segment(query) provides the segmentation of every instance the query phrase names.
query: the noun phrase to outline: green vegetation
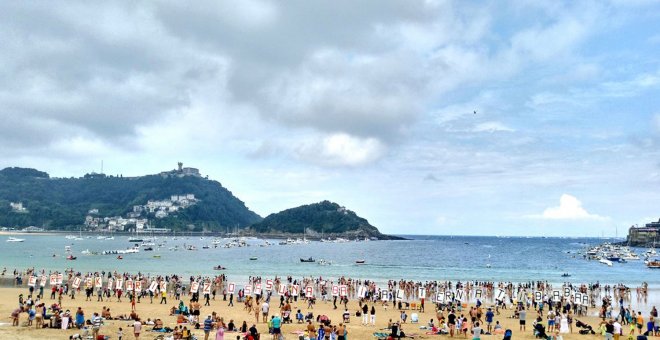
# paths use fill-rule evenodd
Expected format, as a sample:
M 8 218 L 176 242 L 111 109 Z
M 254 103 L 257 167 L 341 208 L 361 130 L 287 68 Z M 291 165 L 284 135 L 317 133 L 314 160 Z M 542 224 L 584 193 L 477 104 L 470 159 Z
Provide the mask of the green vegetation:
M 223 231 L 227 228 L 246 227 L 253 223 L 260 221 L 261 217 L 247 208 L 244 203 L 234 196 L 218 182 L 192 176 L 178 177 L 165 177 L 153 175 L 132 178 L 98 175 L 87 175 L 82 178 L 49 178 L 48 174 L 34 169 L 7 168 L 0 171 L 0 226 L 12 227 L 17 226 L 23 227 L 32 225 L 52 229 L 77 229 L 84 223 L 85 217 L 90 209 L 99 209 L 99 216 L 124 216 L 132 210 L 133 205 L 143 205 L 149 200 L 160 200 L 167 199 L 171 196 L 191 193 L 200 201 L 195 205 L 181 211 L 174 216 L 162 219 L 150 219 L 153 226 L 190 230 L 189 225 L 194 225 L 194 230 L 210 230 Z M 9 202 L 21 202 L 28 212 L 16 212 L 11 209 Z
M 322 234 L 349 234 L 358 237 L 366 237 L 389 238 L 379 232 L 377 228 L 369 224 L 367 220 L 358 216 L 353 212 L 342 207 L 339 204 L 327 201 L 302 206 L 285 210 L 278 213 L 269 215 L 260 222 L 255 224 L 250 227 L 253 231 L 261 233 L 280 233 L 303 234 L 307 228 L 307 233 Z

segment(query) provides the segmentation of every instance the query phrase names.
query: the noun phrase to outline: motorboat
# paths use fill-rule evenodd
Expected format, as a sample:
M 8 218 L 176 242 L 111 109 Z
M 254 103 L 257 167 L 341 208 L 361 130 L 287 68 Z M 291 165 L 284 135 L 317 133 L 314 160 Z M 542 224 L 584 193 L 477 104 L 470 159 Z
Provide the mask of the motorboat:
M 24 242 L 25 240 L 26 239 L 22 239 L 13 237 L 9 237 L 6 241 L 7 242 Z
M 653 261 L 650 261 L 646 264 L 647 268 L 654 269 L 660 269 L 660 260 L 657 260 L 657 259 Z
M 258 260 L 258 257 L 250 257 L 249 260 L 253 261 Z
M 570 277 L 571 275 L 567 273 L 564 273 L 560 276 L 563 277 Z
M 66 260 L 75 260 L 78 258 L 72 255 L 68 255 L 66 258 Z
M 359 259 L 361 260 L 356 260 L 355 263 L 358 264 L 365 264 L 366 261 L 363 259 Z
M 311 257 L 310 257 L 307 259 L 300 258 L 300 262 L 316 262 L 314 261 L 316 260 Z
M 215 270 L 225 270 L 226 268 L 226 267 L 219 265 L 215 266 L 212 268 Z
M 317 263 L 320 265 L 331 265 L 332 263 L 331 261 L 327 261 L 323 259 L 320 259 Z
M 610 267 L 612 267 L 612 261 L 609 260 L 604 258 L 601 258 L 599 261 L 599 262 L 604 264 Z

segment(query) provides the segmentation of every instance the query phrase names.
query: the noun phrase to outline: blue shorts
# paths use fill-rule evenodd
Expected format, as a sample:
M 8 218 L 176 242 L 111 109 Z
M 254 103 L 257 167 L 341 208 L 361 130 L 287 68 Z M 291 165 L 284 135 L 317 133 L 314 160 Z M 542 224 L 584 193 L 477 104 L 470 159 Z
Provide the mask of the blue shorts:
M 555 322 L 554 320 L 548 320 L 548 326 L 552 326 L 556 323 Z

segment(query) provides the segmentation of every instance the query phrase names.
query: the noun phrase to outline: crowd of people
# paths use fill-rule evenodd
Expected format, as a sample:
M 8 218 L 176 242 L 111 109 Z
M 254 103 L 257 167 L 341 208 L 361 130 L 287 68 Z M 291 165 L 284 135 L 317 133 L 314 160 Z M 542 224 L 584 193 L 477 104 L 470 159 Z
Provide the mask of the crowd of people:
M 537 335 L 560 336 L 565 333 L 572 333 L 577 317 L 586 315 L 589 309 L 598 310 L 598 315 L 603 321 L 598 330 L 607 335 L 611 326 L 622 335 L 623 325 L 630 325 L 631 333 L 657 335 L 659 321 L 655 307 L 645 316 L 630 308 L 631 289 L 622 285 L 610 286 L 597 283 L 577 285 L 567 283 L 558 288 L 544 281 L 522 283 L 473 281 L 467 282 L 434 281 L 422 282 L 390 280 L 382 285 L 372 281 L 341 277 L 334 280 L 307 277 L 299 279 L 274 277 L 267 288 L 261 287 L 267 281 L 257 276 L 249 277 L 245 286 L 240 289 L 232 289 L 226 275 L 209 277 L 191 276 L 184 280 L 180 275 L 149 275 L 111 272 L 80 273 L 70 269 L 64 272 L 62 282 L 50 286 L 50 299 L 47 303 L 44 294 L 45 284 L 41 282 L 28 286 L 27 296 L 20 294 L 17 308 L 11 313 L 12 325 L 19 326 L 22 313 L 27 313 L 27 326 L 38 328 L 80 329 L 84 333 L 98 334 L 105 320 L 119 320 L 131 322 L 132 334 L 137 340 L 145 327 L 152 331 L 171 335 L 173 339 L 192 339 L 192 330 L 203 330 L 207 340 L 212 332 L 216 339 L 224 339 L 224 334 L 234 332 L 246 340 L 260 337 L 256 324 L 265 323 L 273 339 L 279 336 L 283 324 L 290 323 L 305 325 L 301 335 L 311 339 L 346 339 L 348 331 L 347 325 L 354 314 L 364 327 L 375 327 L 378 309 L 396 308 L 400 309 L 400 320 L 388 321 L 388 336 L 398 338 L 407 336 L 403 328 L 409 322 L 407 311 L 411 311 L 410 322 L 420 323 L 419 313 L 425 313 L 425 303 L 431 301 L 437 316 L 423 326 L 428 333 L 478 338 L 480 334 L 497 334 L 504 335 L 506 331 L 497 319 L 506 310 L 505 317 L 518 319 L 520 332 L 527 332 L 527 319 L 533 320 L 531 330 Z M 202 310 L 220 301 L 230 307 L 234 306 L 234 295 L 248 315 L 254 315 L 254 321 L 250 326 L 246 320 L 239 325 L 213 311 L 203 318 Z M 156 303 L 168 305 L 168 299 L 177 303 L 168 307 L 170 316 L 176 316 L 176 326 L 170 327 L 159 318 L 146 320 L 138 315 L 136 303 Z M 326 315 L 313 315 L 314 306 L 318 298 L 333 304 L 333 309 L 339 308 L 336 303 L 343 304 L 343 318 L 334 324 Z M 99 302 L 101 311 L 88 314 L 81 308 L 63 308 L 64 304 L 71 304 L 83 293 L 86 301 Z M 113 316 L 109 307 L 101 304 L 109 302 L 130 303 L 131 313 Z M 555 291 L 560 288 L 583 294 L 589 298 L 584 300 L 573 295 L 556 296 Z M 24 273 L 28 276 L 50 276 L 55 273 L 30 269 Z M 648 289 L 644 283 L 636 292 L 637 299 L 646 299 Z M 271 306 L 274 295 L 279 295 L 279 311 L 273 314 Z M 292 304 L 306 304 L 308 312 L 304 315 L 299 308 L 294 314 Z M 88 278 L 105 278 L 101 286 L 90 285 Z M 114 284 L 119 280 L 133 282 L 132 289 Z M 312 287 L 311 294 L 305 290 L 295 291 L 294 286 Z M 349 301 L 358 302 L 354 312 L 349 312 Z M 23 279 L 15 282 L 24 286 L 29 280 Z M 117 335 L 121 340 L 124 331 L 121 327 Z M 345 292 L 339 292 L 336 286 L 345 286 Z M 493 303 L 487 307 L 483 305 L 485 300 Z M 137 289 L 136 282 L 146 289 Z M 84 282 L 74 288 L 74 282 Z M 468 302 L 475 303 L 470 308 Z M 196 282 L 197 290 L 192 289 Z

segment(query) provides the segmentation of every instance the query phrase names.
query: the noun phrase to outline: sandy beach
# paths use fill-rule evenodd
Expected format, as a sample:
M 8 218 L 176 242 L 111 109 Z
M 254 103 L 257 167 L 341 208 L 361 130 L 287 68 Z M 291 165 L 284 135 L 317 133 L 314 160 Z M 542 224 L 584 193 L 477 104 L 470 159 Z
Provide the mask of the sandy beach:
M 0 339 L 68 339 L 70 335 L 81 332 L 76 329 L 63 330 L 57 329 L 26 327 L 27 313 L 22 313 L 20 317 L 20 325 L 16 327 L 11 326 L 10 314 L 18 305 L 18 294 L 28 295 L 26 288 L 0 288 L 0 312 L 4 317 L 0 329 Z M 379 331 L 384 332 L 390 319 L 396 321 L 400 320 L 400 311 L 391 306 L 385 307 L 378 303 L 374 305 L 376 309 L 376 326 L 364 326 L 360 324 L 361 320 L 354 315 L 359 303 L 353 299 L 347 304 L 351 315 L 351 322 L 347 324 L 348 339 L 374 339 L 373 333 Z M 131 304 L 125 299 L 120 303 L 113 297 L 109 301 L 97 302 L 96 297 L 91 301 L 85 301 L 84 294 L 77 294 L 75 301 L 68 297 L 63 297 L 63 308 L 75 313 L 79 306 L 83 309 L 86 319 L 90 318 L 95 311 L 100 313 L 103 306 L 109 307 L 113 317 L 122 314 L 128 315 L 131 311 Z M 228 307 L 227 301 L 222 301 L 221 295 L 210 301 L 210 306 L 201 306 L 201 319 L 215 311 L 227 323 L 231 318 L 239 327 L 245 319 L 250 327 L 255 321 L 254 313 L 245 312 L 243 303 L 237 303 L 232 307 Z M 165 326 L 175 328 L 177 317 L 169 315 L 169 309 L 179 303 L 168 298 L 168 305 L 158 304 L 159 300 L 155 298 L 152 304 L 147 297 L 136 305 L 136 310 L 142 320 L 161 318 Z M 538 314 L 530 310 L 527 316 L 527 331 L 519 332 L 519 320 L 509 318 L 513 313 L 513 309 L 506 309 L 493 319 L 500 322 L 504 329 L 512 329 L 514 338 L 534 339 L 531 323 Z M 331 319 L 333 324 L 337 324 L 342 320 L 343 307 L 334 310 L 331 301 L 317 301 L 312 310 L 307 308 L 307 302 L 299 301 L 291 304 L 294 314 L 297 309 L 301 309 L 303 314 L 311 311 L 315 315 L 326 315 Z M 433 304 L 427 303 L 425 312 L 419 312 L 419 323 L 413 324 L 409 322 L 403 325 L 403 329 L 407 335 L 414 335 L 418 338 L 431 339 L 450 336 L 427 335 L 425 330 L 420 328 L 436 316 Z M 123 327 L 124 339 L 133 339 L 131 321 L 105 320 L 100 332 L 116 340 L 119 327 Z M 298 339 L 298 335 L 291 333 L 304 330 L 306 325 L 297 323 L 294 318 L 293 324 L 283 324 L 282 331 L 287 339 Z M 564 334 L 564 339 L 581 338 L 595 338 L 601 335 L 580 335 L 575 328 L 572 334 Z M 152 339 L 161 333 L 150 332 L 151 326 L 144 326 L 141 339 Z M 595 317 L 578 317 L 578 319 L 597 328 L 600 320 Z M 267 334 L 267 325 L 260 321 L 256 326 L 262 335 L 261 339 L 271 339 Z M 273 298 L 271 302 L 270 314 L 279 313 L 279 299 Z M 501 339 L 502 335 L 482 335 L 481 339 Z M 200 340 L 205 337 L 202 329 L 192 331 Z M 225 339 L 236 339 L 237 333 L 225 333 Z M 56 302 L 46 294 L 45 304 L 49 305 Z M 406 310 L 410 321 L 411 310 Z M 590 315 L 595 311 L 591 308 Z M 629 329 L 625 327 L 626 335 Z M 183 301 L 188 302 L 187 296 Z M 211 332 L 212 338 L 215 332 Z

